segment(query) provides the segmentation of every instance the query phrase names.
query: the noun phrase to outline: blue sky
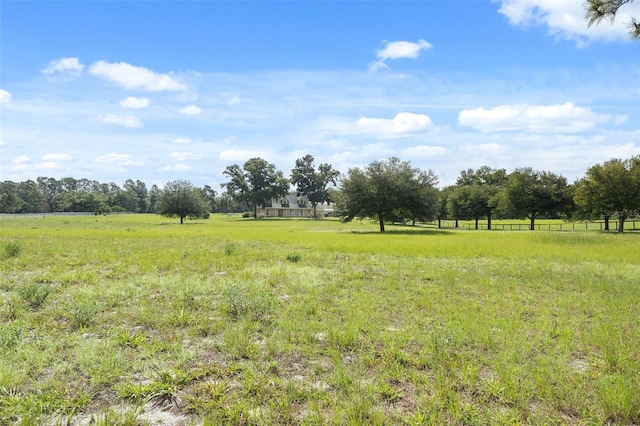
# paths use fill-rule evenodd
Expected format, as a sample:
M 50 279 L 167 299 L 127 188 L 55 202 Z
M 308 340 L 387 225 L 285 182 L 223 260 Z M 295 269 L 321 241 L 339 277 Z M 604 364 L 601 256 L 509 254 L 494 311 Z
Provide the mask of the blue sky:
M 628 16 L 640 16 L 640 2 L 625 6 L 614 23 L 586 29 L 581 0 L 409 1 L 0 1 L 0 180 L 22 181 L 40 176 L 85 178 L 121 184 L 127 179 L 140 179 L 150 185 L 180 178 L 219 189 L 225 167 L 259 156 L 273 163 L 288 176 L 297 158 L 309 154 L 343 172 L 395 155 L 423 169 L 433 169 L 439 176 L 441 186 L 453 183 L 461 170 L 485 165 L 510 170 L 526 166 L 559 173 L 574 181 L 593 163 L 640 154 L 640 43 L 628 40 L 625 26 Z

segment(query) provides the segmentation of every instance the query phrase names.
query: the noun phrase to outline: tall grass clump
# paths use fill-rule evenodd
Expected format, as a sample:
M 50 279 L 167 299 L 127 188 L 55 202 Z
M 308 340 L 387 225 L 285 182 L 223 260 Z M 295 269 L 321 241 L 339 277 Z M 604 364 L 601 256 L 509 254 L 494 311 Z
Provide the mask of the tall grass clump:
M 18 257 L 22 251 L 23 249 L 21 244 L 17 241 L 10 241 L 4 244 L 4 248 L 5 254 L 9 257 Z
M 49 285 L 40 283 L 26 283 L 17 288 L 17 292 L 22 299 L 33 309 L 37 309 L 41 307 L 44 303 L 48 296 L 52 288 Z
M 223 290 L 221 296 L 221 303 L 223 312 L 231 319 L 235 321 L 246 318 L 251 321 L 266 322 L 271 314 L 274 306 L 274 299 L 272 295 L 249 287 L 242 287 L 236 284 L 232 284 Z

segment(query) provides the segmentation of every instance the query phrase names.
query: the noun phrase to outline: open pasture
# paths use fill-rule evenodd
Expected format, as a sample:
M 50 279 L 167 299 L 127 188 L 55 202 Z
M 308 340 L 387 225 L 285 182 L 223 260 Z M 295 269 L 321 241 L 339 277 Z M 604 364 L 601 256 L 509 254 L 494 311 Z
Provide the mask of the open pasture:
M 32 218 L 0 221 L 0 424 L 71 424 L 75 425 L 200 424 L 639 424 L 640 416 L 640 235 L 591 232 L 463 231 L 392 226 L 381 235 L 375 223 L 276 219 L 257 220 L 223 216 L 183 224 L 151 215 Z

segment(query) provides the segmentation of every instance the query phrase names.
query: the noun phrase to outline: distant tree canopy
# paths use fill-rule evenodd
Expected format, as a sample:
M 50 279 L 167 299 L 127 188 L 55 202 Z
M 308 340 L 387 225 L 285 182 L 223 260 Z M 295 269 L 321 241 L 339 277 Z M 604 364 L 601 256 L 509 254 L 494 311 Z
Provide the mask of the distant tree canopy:
M 591 27 L 594 24 L 600 24 L 603 20 L 614 21 L 619 10 L 623 5 L 632 3 L 636 0 L 585 0 L 587 26 Z M 629 35 L 631 39 L 640 40 L 640 22 L 635 17 L 631 17 L 631 20 L 626 24 L 629 29 Z
M 188 187 L 187 193 L 205 204 L 195 207 L 195 212 L 182 216 L 176 210 L 175 217 L 197 217 L 204 211 L 228 213 L 252 210 L 255 218 L 258 207 L 287 194 L 292 182 L 299 196 L 305 195 L 313 205 L 328 201 L 334 203 L 336 212 L 345 220 L 368 217 L 378 221 L 383 232 L 385 222 L 425 221 L 453 219 L 478 220 L 486 218 L 489 230 L 493 214 L 503 218 L 529 218 L 532 230 L 537 218 L 604 219 L 606 229 L 611 218 L 618 219 L 618 230 L 623 230 L 625 221 L 640 214 L 640 155 L 625 160 L 615 159 L 590 167 L 583 178 L 570 186 L 564 177 L 545 171 L 536 171 L 531 168 L 519 168 L 508 174 L 504 169 L 481 168 L 463 170 L 454 184 L 437 190 L 437 177 L 432 170 L 423 171 L 396 157 L 371 163 L 367 167 L 350 169 L 348 175 L 342 176 L 328 164 L 314 165 L 314 156 L 306 155 L 296 161 L 289 180 L 271 164 L 261 158 L 252 158 L 241 166 L 233 164 L 222 172 L 231 179 L 221 185 L 226 192 L 219 194 L 209 185 L 199 188 L 186 181 L 172 181 L 164 190 L 154 184 L 150 188 L 141 180 L 127 179 L 121 187 L 112 182 L 104 183 L 87 179 L 40 177 L 22 182 L 0 181 L 0 213 L 92 212 L 98 213 L 121 212 L 154 213 L 167 212 L 167 196 L 178 186 Z M 339 182 L 337 189 L 327 186 Z
M 316 218 L 316 209 L 318 204 L 331 201 L 330 191 L 328 191 L 328 187 L 331 183 L 335 186 L 339 177 L 340 173 L 332 168 L 330 164 L 319 164 L 317 171 L 314 164 L 314 157 L 311 155 L 308 155 L 296 160 L 295 167 L 292 171 L 291 176 L 291 182 L 296 188 L 298 196 L 306 196 L 312 205 L 313 213 L 313 217 Z
M 578 206 L 587 217 L 600 217 L 604 216 L 606 224 L 606 230 L 608 230 L 608 222 L 611 217 L 618 217 L 618 232 L 623 232 L 626 218 L 637 215 L 640 210 L 640 156 L 636 156 L 626 160 L 613 159 L 602 164 L 596 164 L 588 169 L 585 176 L 576 184 L 575 201 Z
M 157 204 L 157 213 L 166 217 L 179 217 L 181 225 L 184 221 L 184 218 L 195 218 L 208 217 L 209 211 L 207 203 L 200 189 L 196 187 L 188 181 L 182 180 L 175 180 L 167 183 L 159 196 Z
M 257 208 L 277 197 L 285 196 L 289 190 L 289 181 L 284 177 L 282 172 L 277 170 L 274 164 L 269 163 L 265 160 L 260 158 L 253 158 L 245 162 L 242 167 L 236 164 L 227 167 L 223 173 L 229 177 L 230 181 L 221 185 L 233 199 L 246 205 L 247 209 L 251 209 L 255 218 L 257 215 Z
M 437 179 L 432 171 L 425 172 L 411 166 L 409 162 L 393 157 L 386 160 L 373 162 L 363 169 L 357 168 L 349 169 L 348 175 L 341 183 L 341 195 L 337 204 L 337 208 L 343 221 L 350 221 L 357 217 L 376 217 L 379 223 L 380 232 L 385 232 L 385 220 L 391 219 L 394 215 L 413 219 L 419 214 L 436 213 L 437 197 L 435 190 Z

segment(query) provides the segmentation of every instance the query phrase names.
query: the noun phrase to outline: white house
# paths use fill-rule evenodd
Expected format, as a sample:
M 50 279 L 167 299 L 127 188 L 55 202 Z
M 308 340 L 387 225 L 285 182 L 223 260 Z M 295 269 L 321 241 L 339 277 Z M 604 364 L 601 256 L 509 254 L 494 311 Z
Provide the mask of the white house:
M 313 207 L 306 196 L 299 196 L 294 192 L 286 195 L 285 197 L 275 198 L 257 209 L 257 214 L 267 217 L 312 217 L 313 213 Z M 333 214 L 333 209 L 325 203 L 316 205 L 316 212 L 325 215 Z

